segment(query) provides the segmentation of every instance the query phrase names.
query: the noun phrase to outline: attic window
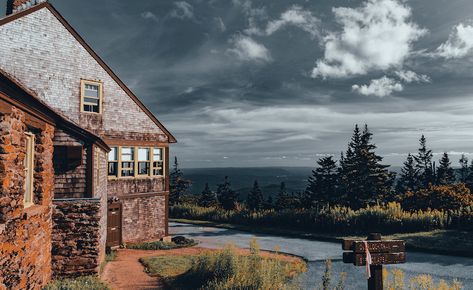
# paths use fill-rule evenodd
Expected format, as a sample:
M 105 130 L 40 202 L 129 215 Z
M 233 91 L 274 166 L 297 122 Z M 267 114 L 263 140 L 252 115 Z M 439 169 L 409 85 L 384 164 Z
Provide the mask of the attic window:
M 93 81 L 81 80 L 81 112 L 93 113 L 100 114 L 102 113 L 102 102 L 103 92 L 102 83 Z

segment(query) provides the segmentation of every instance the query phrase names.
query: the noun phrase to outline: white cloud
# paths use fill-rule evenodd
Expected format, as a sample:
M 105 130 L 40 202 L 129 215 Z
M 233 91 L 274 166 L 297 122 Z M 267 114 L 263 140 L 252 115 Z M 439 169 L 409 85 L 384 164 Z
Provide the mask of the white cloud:
M 216 17 L 215 19 L 217 26 L 221 32 L 225 32 L 226 30 L 226 26 L 221 17 Z
M 241 35 L 242 36 L 237 36 L 232 39 L 231 42 L 233 44 L 233 48 L 229 49 L 229 52 L 234 54 L 241 60 L 248 61 L 253 60 L 266 62 L 271 61 L 270 53 L 267 48 L 263 45 L 258 43 L 250 37 Z
M 433 56 L 438 56 L 443 57 L 447 59 L 460 58 L 464 57 L 473 52 L 473 26 L 460 23 L 456 26 L 454 28 L 449 37 L 447 41 L 439 46 Z
M 178 1 L 173 3 L 175 8 L 170 12 L 170 16 L 174 18 L 185 19 L 191 19 L 194 17 L 194 13 L 193 6 L 190 4 L 184 1 Z
M 402 84 L 394 79 L 383 76 L 382 78 L 378 79 L 371 80 L 370 85 L 353 85 L 352 90 L 362 95 L 370 96 L 371 95 L 381 97 L 389 96 L 392 92 L 397 91 L 402 91 L 403 89 Z
M 406 83 L 410 83 L 414 82 L 419 83 L 427 83 L 431 82 L 431 80 L 429 76 L 422 74 L 418 74 L 415 72 L 408 70 L 403 70 L 399 71 L 394 72 L 400 80 Z
M 141 17 L 148 20 L 152 20 L 158 22 L 159 20 L 159 19 L 154 13 L 149 11 L 144 11 L 146 12 L 141 13 Z
M 314 37 L 319 36 L 318 26 L 320 21 L 309 11 L 304 10 L 299 6 L 295 5 L 280 15 L 280 18 L 276 20 L 270 21 L 267 25 L 265 33 L 268 35 L 270 35 L 279 30 L 289 25 L 293 25 L 300 28 L 305 31 L 309 33 Z
M 426 33 L 425 29 L 419 28 L 417 24 L 410 21 L 411 9 L 404 3 L 398 0 L 369 0 L 357 8 L 334 8 L 335 19 L 342 27 L 342 31 L 329 33 L 324 39 L 324 58 L 318 60 L 316 66 L 311 73 L 314 78 L 320 77 L 324 78 L 333 77 L 337 78 L 365 74 L 373 70 L 384 70 L 394 67 L 401 67 L 411 52 L 412 43 Z

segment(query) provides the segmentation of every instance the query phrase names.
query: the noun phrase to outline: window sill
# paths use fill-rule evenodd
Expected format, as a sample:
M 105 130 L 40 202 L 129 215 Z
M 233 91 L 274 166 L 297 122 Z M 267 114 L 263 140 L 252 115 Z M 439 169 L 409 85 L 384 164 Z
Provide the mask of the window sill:
M 133 177 L 135 176 L 127 177 L 108 177 L 109 182 L 110 181 L 119 180 L 138 180 L 155 179 L 164 179 L 164 176 L 160 175 L 162 176 L 139 176 Z

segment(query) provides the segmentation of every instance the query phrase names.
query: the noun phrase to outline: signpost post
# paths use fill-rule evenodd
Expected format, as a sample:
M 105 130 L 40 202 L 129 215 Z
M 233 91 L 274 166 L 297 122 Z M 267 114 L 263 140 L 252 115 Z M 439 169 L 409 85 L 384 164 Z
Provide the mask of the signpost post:
M 343 240 L 342 245 L 342 249 L 349 252 L 343 252 L 343 259 L 344 263 L 352 263 L 356 266 L 366 266 L 369 274 L 368 283 L 368 290 L 383 290 L 383 265 L 390 264 L 396 264 L 405 263 L 406 259 L 405 246 L 405 242 L 401 240 L 382 240 L 380 233 L 373 233 L 368 236 L 367 241 L 355 240 Z

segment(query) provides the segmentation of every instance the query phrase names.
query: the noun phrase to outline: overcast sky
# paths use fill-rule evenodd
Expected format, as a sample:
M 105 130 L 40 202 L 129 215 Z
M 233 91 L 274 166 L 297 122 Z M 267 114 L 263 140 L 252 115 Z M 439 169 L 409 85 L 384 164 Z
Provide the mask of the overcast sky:
M 326 154 L 338 155 L 344 150 L 355 123 L 368 123 L 374 134 L 374 140 L 386 163 L 400 165 L 407 153 L 416 151 L 420 135 L 425 133 L 429 145 L 436 153 L 451 152 L 455 166 L 461 152 L 473 153 L 473 0 L 371 0 L 367 1 L 349 0 L 288 1 L 284 0 L 196 0 L 192 1 L 120 0 L 50 0 L 53 4 L 177 138 L 179 143 L 172 146 L 171 152 L 177 155 L 183 167 L 278 166 L 313 166 L 317 158 Z

